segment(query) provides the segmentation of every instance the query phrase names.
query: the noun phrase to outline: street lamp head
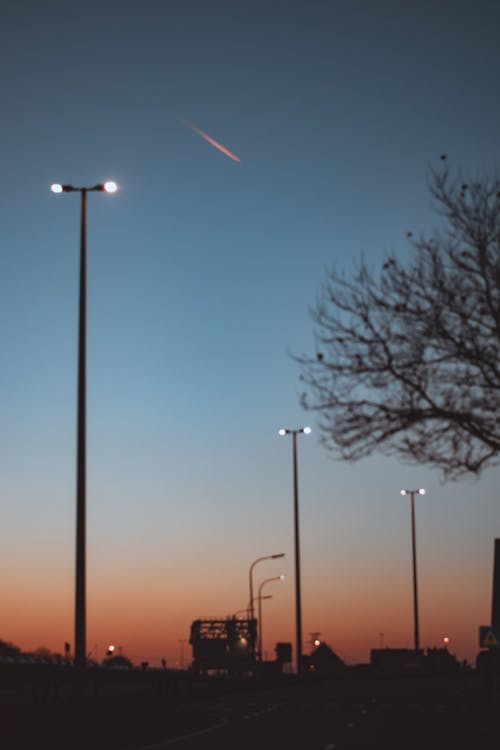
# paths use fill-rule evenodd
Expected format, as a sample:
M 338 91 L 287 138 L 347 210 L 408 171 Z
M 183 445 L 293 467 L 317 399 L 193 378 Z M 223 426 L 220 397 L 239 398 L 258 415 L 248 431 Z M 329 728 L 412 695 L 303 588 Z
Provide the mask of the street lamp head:
M 311 433 L 312 430 L 311 429 L 309 426 L 303 428 L 303 433 L 307 435 Z
M 117 183 L 113 181 L 106 181 L 104 184 L 104 191 L 108 193 L 115 193 L 118 189 Z
M 274 554 L 270 557 L 273 559 L 281 558 L 285 556 L 285 553 L 277 553 L 279 554 Z
M 280 428 L 278 432 L 279 435 L 281 436 L 285 436 L 287 434 L 287 430 L 283 428 Z
M 400 492 L 401 495 L 404 496 L 407 494 L 407 490 L 403 489 L 401 489 Z
M 64 185 L 57 183 L 53 183 L 50 188 L 52 192 L 58 194 L 64 192 L 78 192 L 85 193 L 89 191 L 98 191 L 110 193 L 115 193 L 118 189 L 117 183 L 113 181 L 107 181 L 104 183 L 99 183 L 91 187 L 75 187 L 72 185 Z
M 284 581 L 285 579 L 285 575 L 283 574 L 282 573 L 279 577 L 281 581 Z
M 419 490 L 418 488 L 418 493 L 422 495 L 425 495 L 426 494 L 426 490 L 424 488 L 420 488 Z

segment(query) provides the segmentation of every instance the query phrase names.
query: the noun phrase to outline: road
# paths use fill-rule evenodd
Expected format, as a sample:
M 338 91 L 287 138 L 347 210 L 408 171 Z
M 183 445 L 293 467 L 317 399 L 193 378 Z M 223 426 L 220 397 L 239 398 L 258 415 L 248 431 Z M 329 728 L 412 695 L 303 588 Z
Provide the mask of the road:
M 343 679 L 326 683 L 301 684 L 290 687 L 222 694 L 201 700 L 184 699 L 180 702 L 166 696 L 147 694 L 90 697 L 81 703 L 62 700 L 55 703 L 0 703 L 0 747 L 4 750 L 202 750 L 275 750 L 453 750 L 500 750 L 500 718 L 481 705 L 484 698 L 464 689 L 460 681 L 441 678 L 415 678 L 392 679 Z
M 265 750 L 270 747 L 291 750 L 353 750 L 357 748 L 376 750 L 444 750 L 500 750 L 500 733 L 498 724 L 465 706 L 456 686 L 445 681 L 417 680 L 402 680 L 339 682 L 328 685 L 296 687 L 285 692 L 271 691 L 261 694 L 233 697 L 222 697 L 204 706 L 215 722 L 215 727 L 180 739 L 135 746 L 134 750 L 159 750 L 166 748 L 185 750 L 205 750 L 213 747 L 219 750 Z M 122 750 L 132 750 L 132 746 L 125 746 Z

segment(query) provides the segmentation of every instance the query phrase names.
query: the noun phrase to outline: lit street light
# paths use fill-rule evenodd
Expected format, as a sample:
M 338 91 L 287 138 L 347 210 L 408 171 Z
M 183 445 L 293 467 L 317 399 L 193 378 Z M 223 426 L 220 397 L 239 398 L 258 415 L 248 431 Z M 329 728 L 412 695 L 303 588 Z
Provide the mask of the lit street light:
M 263 599 L 272 598 L 269 596 L 262 596 L 262 588 L 267 584 L 273 581 L 283 581 L 285 577 L 282 573 L 282 575 L 266 579 L 259 584 L 257 600 L 258 598 L 258 649 L 259 661 L 262 661 L 262 642 L 263 644 L 262 635 L 262 603 L 261 603 Z
M 257 563 L 265 560 L 281 558 L 285 556 L 285 553 L 278 553 L 271 555 L 260 557 L 253 561 L 250 567 L 249 572 L 249 590 L 250 594 L 249 605 L 249 619 L 252 620 L 254 619 L 254 608 L 253 601 L 254 603 L 253 590 L 253 569 Z
M 298 492 L 297 448 L 297 435 L 303 433 L 307 435 L 311 433 L 311 427 L 305 427 L 299 429 L 293 430 L 282 428 L 278 431 L 280 436 L 291 434 L 293 442 L 293 475 L 294 497 L 294 529 L 295 551 L 295 588 L 296 610 L 296 651 L 297 673 L 300 677 L 302 669 L 302 629 L 301 606 L 300 569 L 300 548 L 299 525 Z
M 254 620 L 254 608 L 253 585 L 253 570 L 256 564 L 262 561 L 272 559 L 276 559 L 284 557 L 286 553 L 277 553 L 271 555 L 260 557 L 253 561 L 250 567 L 249 572 L 249 591 L 250 595 L 248 613 L 249 627 L 252 628 L 252 623 Z M 252 655 L 255 656 L 255 643 L 253 643 L 253 647 Z
M 416 551 L 415 519 L 414 498 L 415 494 L 426 495 L 426 490 L 422 488 L 412 490 L 404 489 L 400 490 L 400 494 L 404 496 L 409 494 L 411 497 L 411 517 L 412 539 L 413 580 L 414 621 L 414 648 L 416 652 L 420 649 L 419 633 L 418 597 L 417 586 L 417 574 Z
M 77 499 L 76 522 L 76 580 L 75 603 L 75 666 L 82 670 L 86 664 L 86 592 L 85 588 L 86 516 L 86 214 L 87 192 L 102 192 L 113 193 L 117 191 L 117 184 L 112 180 L 89 187 L 77 187 L 55 183 L 51 185 L 52 193 L 59 194 L 65 192 L 79 192 L 81 196 L 80 247 L 79 322 L 78 371 L 77 453 Z

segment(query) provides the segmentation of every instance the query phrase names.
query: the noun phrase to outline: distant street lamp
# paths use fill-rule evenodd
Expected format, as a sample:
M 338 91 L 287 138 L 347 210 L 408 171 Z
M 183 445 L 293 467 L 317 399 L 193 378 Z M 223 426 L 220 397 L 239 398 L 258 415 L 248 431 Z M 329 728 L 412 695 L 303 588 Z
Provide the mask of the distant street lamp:
M 413 580 L 414 621 L 414 650 L 418 651 L 420 647 L 419 634 L 418 596 L 417 587 L 417 574 L 416 551 L 415 519 L 414 498 L 415 494 L 426 495 L 426 490 L 422 488 L 412 490 L 404 489 L 400 489 L 400 495 L 411 495 L 411 517 L 412 539 Z
M 297 435 L 303 433 L 307 435 L 311 433 L 311 427 L 305 427 L 299 429 L 293 430 L 282 428 L 278 431 L 280 436 L 291 434 L 293 441 L 293 475 L 294 497 L 294 528 L 295 550 L 295 588 L 296 610 L 296 653 L 297 673 L 300 677 L 302 669 L 302 629 L 301 606 L 300 565 L 300 547 L 299 524 L 298 493 L 297 447 Z
M 91 187 L 77 187 L 55 183 L 51 185 L 52 192 L 57 194 L 65 192 L 79 192 L 81 196 L 80 247 L 79 324 L 78 369 L 77 456 L 77 498 L 76 521 L 76 580 L 75 603 L 75 666 L 82 670 L 86 664 L 86 564 L 85 560 L 86 544 L 86 214 L 87 192 L 95 191 L 113 193 L 118 189 L 115 182 L 108 181 Z
M 283 581 L 285 577 L 282 573 L 282 575 L 266 579 L 259 584 L 257 600 L 258 598 L 258 649 L 259 661 L 262 661 L 262 642 L 263 644 L 262 635 L 262 605 L 261 603 L 263 599 L 271 598 L 272 597 L 262 596 L 262 590 L 265 585 L 273 581 Z
M 252 620 L 254 619 L 254 608 L 253 601 L 254 603 L 253 590 L 253 567 L 260 562 L 265 560 L 283 558 L 285 555 L 285 553 L 278 553 L 271 555 L 260 557 L 253 561 L 250 567 L 249 572 L 249 590 L 250 594 L 249 605 L 249 619 Z
M 255 618 L 254 613 L 253 579 L 253 569 L 258 563 L 265 560 L 281 558 L 285 556 L 285 553 L 277 553 L 271 555 L 260 557 L 253 561 L 249 570 L 249 589 L 250 597 L 247 617 L 249 621 L 249 627 L 252 633 L 253 627 L 252 622 Z M 252 657 L 255 658 L 255 637 L 256 633 L 254 633 L 254 638 L 252 644 Z

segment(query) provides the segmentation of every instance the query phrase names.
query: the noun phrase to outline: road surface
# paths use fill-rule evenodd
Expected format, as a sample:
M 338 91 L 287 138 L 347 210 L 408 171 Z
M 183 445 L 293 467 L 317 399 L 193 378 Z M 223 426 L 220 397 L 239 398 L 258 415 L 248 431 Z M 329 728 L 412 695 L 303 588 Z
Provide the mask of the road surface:
M 230 693 L 200 700 L 185 699 L 180 703 L 159 695 L 123 695 L 95 698 L 82 703 L 62 701 L 56 704 L 1 704 L 0 747 L 4 750 L 189 750 L 264 750 L 277 748 L 283 750 L 500 750 L 500 720 L 486 703 L 484 696 L 470 692 L 457 680 L 415 677 L 394 679 L 345 679 L 324 683 L 304 684 L 286 688 Z
M 176 750 L 205 750 L 209 748 L 220 750 L 263 750 L 269 748 L 292 750 L 352 750 L 359 748 L 375 750 L 500 750 L 500 730 L 492 718 L 483 715 L 477 706 L 472 709 L 457 686 L 441 680 L 403 680 L 339 682 L 326 685 L 306 686 L 236 697 L 223 696 L 203 707 L 215 722 L 214 728 L 202 730 L 180 739 L 135 746 L 134 750 L 160 750 L 167 747 Z M 131 744 L 122 750 L 133 750 Z

